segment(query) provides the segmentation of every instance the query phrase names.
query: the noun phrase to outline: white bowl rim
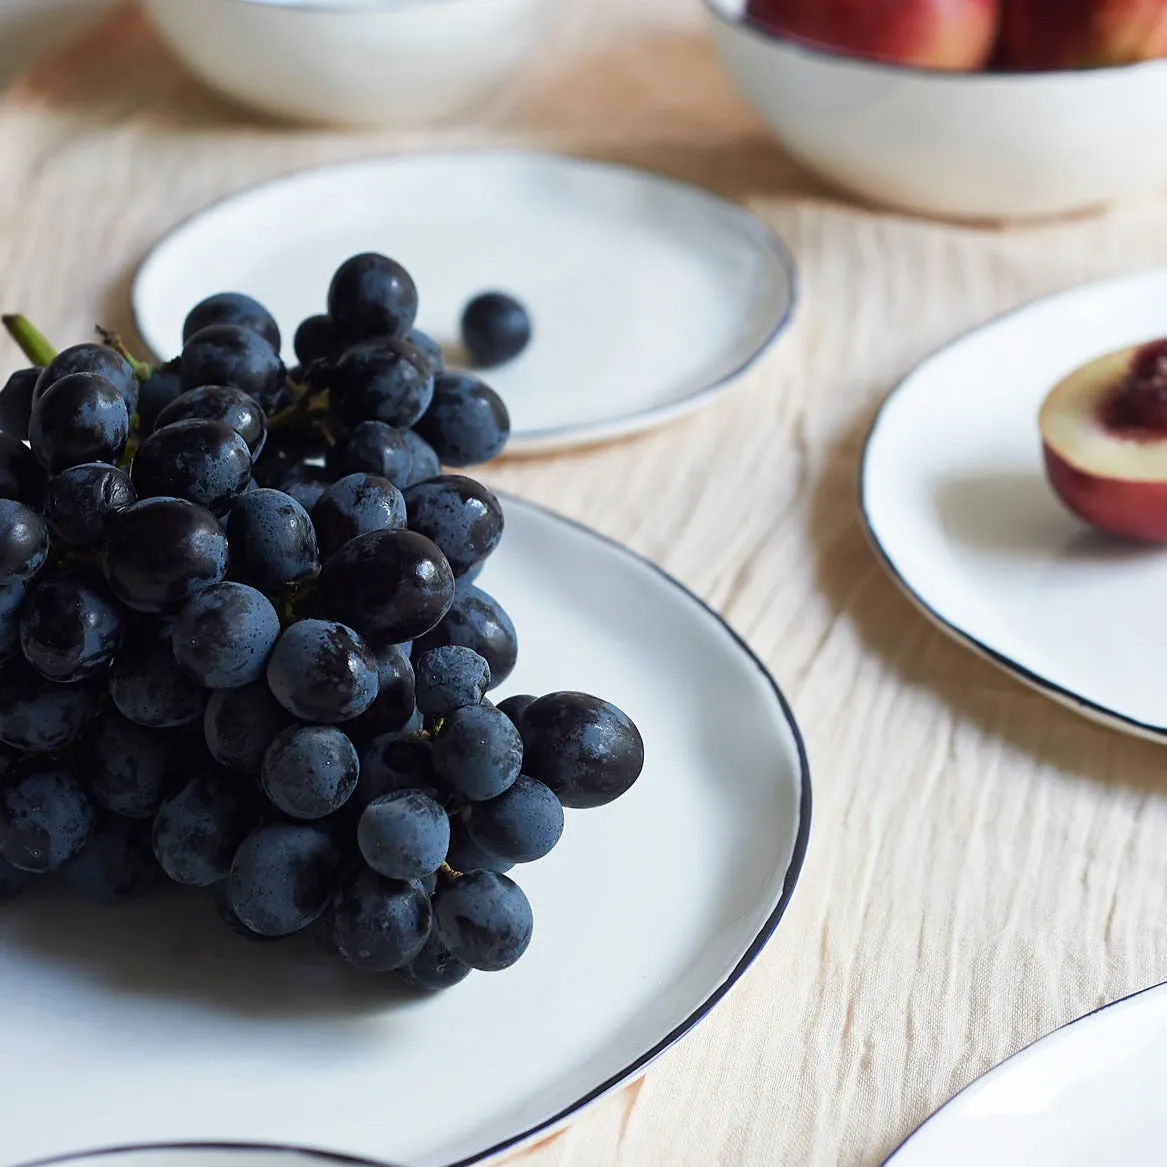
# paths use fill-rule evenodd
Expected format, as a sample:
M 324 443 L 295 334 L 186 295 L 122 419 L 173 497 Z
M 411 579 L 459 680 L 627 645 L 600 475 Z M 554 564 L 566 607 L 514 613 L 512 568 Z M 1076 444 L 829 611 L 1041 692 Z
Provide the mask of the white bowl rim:
M 104 1160 L 148 1153 L 220 1154 L 235 1156 L 286 1155 L 302 1162 L 307 1167 L 311 1162 L 324 1167 L 391 1167 L 387 1164 L 372 1164 L 368 1161 L 339 1153 L 283 1145 L 228 1142 L 186 1142 L 182 1143 L 164 1143 L 132 1144 L 66 1154 L 36 1161 L 23 1167 L 84 1167 L 89 1164 L 99 1167 Z
M 1074 69 L 974 71 L 948 70 L 927 66 L 906 64 L 865 57 L 826 45 L 782 34 L 744 16 L 736 16 L 726 10 L 726 0 L 701 0 L 713 19 L 764 43 L 780 46 L 805 57 L 851 65 L 869 72 L 903 76 L 907 75 L 950 82 L 976 80 L 983 84 L 1005 86 L 1012 82 L 1031 82 L 1037 84 L 1049 84 L 1069 76 L 1085 78 L 1109 78 L 1122 73 L 1167 69 L 1167 58 L 1147 60 L 1125 64 Z M 244 3 L 270 3 L 272 0 L 233 0 Z

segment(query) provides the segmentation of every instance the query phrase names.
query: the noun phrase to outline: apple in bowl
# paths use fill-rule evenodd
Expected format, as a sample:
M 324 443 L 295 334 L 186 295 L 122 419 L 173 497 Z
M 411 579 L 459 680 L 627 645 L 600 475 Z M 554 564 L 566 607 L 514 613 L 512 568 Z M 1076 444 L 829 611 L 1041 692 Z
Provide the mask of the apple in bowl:
M 1167 340 L 1162 340 L 1108 354 L 1082 366 L 1054 387 L 1043 404 L 1039 418 L 1046 470 L 1053 489 L 1069 509 L 1097 529 L 1136 540 L 1167 542 Z
M 1124 65 L 1167 56 L 1167 0 L 1003 0 L 1000 51 L 1000 62 L 1007 68 L 1031 71 L 1059 70 Z

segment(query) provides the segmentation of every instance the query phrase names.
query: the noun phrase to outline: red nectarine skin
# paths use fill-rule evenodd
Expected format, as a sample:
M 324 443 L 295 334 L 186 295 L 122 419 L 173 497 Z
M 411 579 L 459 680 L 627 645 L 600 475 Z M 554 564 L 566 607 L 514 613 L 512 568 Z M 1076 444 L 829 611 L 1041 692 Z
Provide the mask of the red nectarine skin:
M 1065 505 L 1089 524 L 1101 530 L 1130 539 L 1146 542 L 1167 542 L 1167 483 L 1134 482 L 1094 476 L 1071 466 L 1046 444 L 1043 448 L 1047 473 L 1052 486 Z
M 1004 0 L 1002 21 L 1001 58 L 1007 67 L 1020 70 L 1055 70 L 1126 64 L 1167 55 L 1167 0 Z
M 1152 59 L 1167 56 L 1167 0 L 1097 0 L 1094 23 L 1096 60 L 1101 64 L 1118 64 Z
M 998 22 L 998 0 L 748 0 L 747 17 L 780 34 L 858 56 L 890 62 L 945 70 L 976 71 L 988 62 L 994 47 Z

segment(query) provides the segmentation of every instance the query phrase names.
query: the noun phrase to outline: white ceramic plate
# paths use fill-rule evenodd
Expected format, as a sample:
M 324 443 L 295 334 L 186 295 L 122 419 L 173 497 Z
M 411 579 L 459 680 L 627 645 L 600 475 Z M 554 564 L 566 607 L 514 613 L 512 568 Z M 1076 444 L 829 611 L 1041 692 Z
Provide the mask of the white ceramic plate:
M 1108 351 L 1167 335 L 1167 268 L 1074 289 L 1031 304 L 965 336 L 923 363 L 887 398 L 869 437 L 863 459 L 861 505 L 872 542 L 909 596 L 946 631 L 1050 696 L 1095 719 L 1159 741 L 1167 737 L 1167 624 L 1154 617 L 1167 586 L 1167 549 L 1124 544 L 1093 532 L 1062 507 L 1045 480 L 1037 411 L 1050 388 L 1074 368 Z
M 1134 1167 L 1161 1167 L 1167 1155 L 1167 986 L 1161 985 L 1094 1012 L 1032 1045 L 974 1083 L 931 1118 L 888 1160 L 888 1167 L 1060 1167 L 1098 1167 L 1101 1163 Z
M 304 944 L 253 946 L 223 930 L 205 896 L 177 894 L 120 910 L 21 900 L 0 913 L 0 1050 L 0 1163 L 5 1167 L 60 1154 L 145 1143 L 240 1142 L 311 1148 L 411 1167 L 466 1164 L 545 1131 L 640 1070 L 704 1016 L 738 978 L 777 926 L 801 866 L 809 829 L 810 781 L 799 733 L 774 680 L 719 618 L 652 565 L 581 527 L 517 500 L 506 500 L 508 532 L 483 581 L 509 608 L 521 637 L 520 665 L 504 692 L 581 688 L 614 700 L 640 724 L 647 746 L 648 766 L 633 791 L 606 809 L 570 813 L 565 838 L 549 857 L 517 872 L 536 912 L 535 940 L 522 961 L 506 973 L 476 975 L 448 994 L 421 1000 L 396 993 L 381 978 L 348 970 Z
M 513 363 L 484 374 L 508 402 L 515 431 L 508 451 L 526 453 L 600 441 L 650 428 L 708 403 L 742 374 L 782 332 L 795 306 L 794 267 L 788 252 L 764 224 L 744 209 L 696 188 L 625 167 L 538 153 L 472 153 L 385 158 L 302 173 L 230 197 L 179 226 L 148 256 L 133 285 L 137 329 L 155 354 L 169 358 L 180 350 L 184 316 L 203 296 L 224 290 L 246 291 L 268 305 L 281 325 L 288 360 L 295 327 L 305 316 L 322 311 L 330 276 L 341 261 L 355 252 L 378 250 L 400 259 L 415 276 L 423 299 L 418 325 L 446 345 L 457 341 L 460 315 L 470 297 L 489 288 L 511 292 L 529 307 L 534 325 L 534 341 Z
M 361 1160 L 313 1152 L 266 1148 L 234 1144 L 206 1145 L 197 1146 L 166 1146 L 160 1145 L 103 1151 L 42 1161 L 28 1167 L 361 1167 Z

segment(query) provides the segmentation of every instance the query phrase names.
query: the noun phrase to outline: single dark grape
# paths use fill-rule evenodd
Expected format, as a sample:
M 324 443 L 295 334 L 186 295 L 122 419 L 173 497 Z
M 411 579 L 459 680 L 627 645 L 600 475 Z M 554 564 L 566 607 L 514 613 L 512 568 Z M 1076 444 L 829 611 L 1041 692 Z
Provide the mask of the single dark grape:
M 39 573 L 46 564 L 50 546 L 50 536 L 48 527 L 38 513 L 23 503 L 4 498 L 0 500 L 0 581 L 29 581 Z
M 280 634 L 280 621 L 275 609 L 264 594 L 247 585 L 224 581 L 202 591 L 187 604 L 174 625 L 172 643 L 174 655 L 181 668 L 200 685 L 214 689 L 238 688 L 262 677 L 269 657 Z
M 482 564 L 497 547 L 503 535 L 504 519 L 501 505 L 493 492 L 475 480 L 462 476 L 451 475 L 437 477 L 410 487 L 405 493 L 409 529 L 428 537 L 443 551 L 456 577 L 461 576 Z
M 30 449 L 14 436 L 7 433 L 0 433 L 0 498 L 14 499 L 36 508 L 41 507 L 48 475 L 34 457 Z
M 531 320 L 527 311 L 520 302 L 502 292 L 485 292 L 472 299 L 463 313 L 461 327 L 463 342 L 479 367 L 488 368 L 502 364 L 519 355 L 529 344 L 532 332 Z
M 231 903 L 229 881 L 223 880 L 213 886 L 212 897 L 217 915 L 223 924 L 236 935 L 253 943 L 275 943 L 283 938 L 262 936 L 248 928 L 238 917 Z
M 64 349 L 40 372 L 33 394 L 34 403 L 53 385 L 68 376 L 76 374 L 90 374 L 103 378 L 114 386 L 124 402 L 128 416 L 132 416 L 138 409 L 139 397 L 139 383 L 132 367 L 119 353 L 105 345 L 85 343 Z
M 56 473 L 75 465 L 91 462 L 115 462 L 120 458 L 129 434 L 129 417 L 124 400 L 109 381 L 93 374 L 73 374 L 52 384 L 34 403 L 29 426 L 29 442 L 36 460 L 50 473 Z
M 451 607 L 454 597 L 454 576 L 447 561 L 435 543 L 411 531 L 391 530 L 368 533 L 349 542 L 326 563 L 320 582 L 327 603 L 342 618 L 369 636 L 383 636 L 397 643 L 412 640 L 433 628 Z
M 35 873 L 57 870 L 80 852 L 88 840 L 95 825 L 96 813 L 92 802 L 74 773 L 58 762 L 31 760 L 14 767 L 0 788 L 0 857 L 19 870 Z
M 524 772 L 548 785 L 566 807 L 589 808 L 607 804 L 626 792 L 639 777 L 644 765 L 644 745 L 637 727 L 621 709 L 598 698 L 577 692 L 563 692 L 546 695 L 525 709 L 521 726 L 524 750 Z
M 267 438 L 267 421 L 264 412 L 255 399 L 240 389 L 230 387 L 206 386 L 183 394 L 164 408 L 157 416 L 156 428 L 161 429 L 176 422 L 199 419 L 221 422 L 233 429 L 245 442 L 252 457 L 259 458 Z
M 26 587 L 23 581 L 16 579 L 11 579 L 5 582 L 0 582 L 0 661 L 6 660 L 19 650 L 20 616 L 26 593 Z M 412 678 L 412 669 L 410 665 L 410 675 Z
M 357 751 L 347 736 L 336 727 L 320 725 L 294 725 L 278 734 L 266 751 L 261 770 L 263 788 L 275 806 L 290 817 L 305 820 L 321 819 L 338 810 L 349 800 L 357 786 L 359 763 Z
M 152 839 L 154 853 L 161 868 L 173 881 L 187 886 L 204 887 L 213 885 L 228 876 L 235 853 L 256 824 L 259 808 L 254 791 L 237 777 L 222 771 L 192 777 L 161 804 L 153 822 Z
M 376 798 L 364 808 L 358 825 L 357 838 L 362 857 L 371 869 L 388 878 L 403 880 L 419 879 L 438 870 L 447 855 L 450 839 L 449 819 L 443 807 L 422 790 L 398 790 Z
M 16 898 L 26 890 L 32 879 L 32 874 L 18 870 L 0 856 L 0 905 Z
M 289 712 L 304 721 L 335 724 L 357 717 L 371 705 L 377 696 L 378 684 L 376 661 L 367 646 L 353 629 L 337 622 L 317 620 L 303 620 L 285 629 L 267 664 L 267 681 L 274 695 Z
M 564 827 L 564 814 L 562 805 L 554 793 L 542 783 L 525 775 L 520 775 L 513 785 L 497 798 L 472 805 L 466 813 L 465 822 L 470 837 L 488 853 L 519 863 L 532 862 L 548 854 L 561 838 Z
M 198 592 L 224 579 L 228 564 L 227 538 L 212 513 L 185 500 L 156 498 L 140 501 L 114 516 L 105 548 L 105 575 L 115 593 L 127 606 L 142 612 L 178 611 Z
M 233 505 L 226 524 L 234 571 L 245 581 L 265 592 L 279 592 L 291 584 L 314 577 L 321 567 L 316 534 L 308 514 L 298 502 L 280 491 L 262 488 L 242 495 Z
M 432 929 L 428 941 L 418 956 L 398 970 L 398 974 L 410 987 L 433 991 L 441 991 L 454 987 L 470 976 L 471 968 L 450 954 L 437 935 Z
M 433 759 L 435 770 L 446 785 L 469 801 L 483 801 L 500 795 L 513 784 L 519 775 L 523 760 L 523 747 L 519 732 L 505 715 L 489 704 L 458 708 L 445 719 L 434 743 Z
M 340 476 L 361 473 L 381 476 L 400 488 L 409 484 L 413 460 L 413 453 L 402 432 L 380 421 L 362 421 L 335 448 L 329 459 L 329 466 Z
M 0 741 L 18 750 L 29 753 L 55 753 L 79 740 L 98 711 L 99 693 L 91 684 L 60 685 L 42 678 L 20 657 L 7 661 L 0 671 Z
M 415 712 L 415 688 L 414 673 L 407 646 L 396 644 L 382 637 L 375 636 L 364 638 L 376 662 L 378 678 L 378 697 L 368 709 L 345 727 L 353 733 L 364 736 L 384 734 L 402 729 Z
M 328 293 L 328 312 L 332 319 L 349 335 L 365 337 L 405 337 L 412 327 L 418 311 L 418 291 L 411 276 L 400 264 L 382 255 L 370 252 L 350 257 L 340 266 L 333 277 Z
M 176 732 L 146 728 L 128 720 L 114 710 L 108 710 L 99 718 L 87 740 L 88 752 L 93 764 L 87 773 L 92 793 L 99 804 L 118 815 L 136 819 L 152 818 L 167 792 L 184 775 L 190 754 L 190 747 L 184 735 Z
M 420 655 L 415 664 L 415 687 L 417 708 L 425 715 L 431 717 L 445 717 L 464 706 L 480 704 L 491 684 L 491 672 L 487 661 L 471 649 L 453 645 L 434 648 Z
M 142 445 L 131 464 L 131 479 L 140 497 L 173 497 L 185 499 L 216 514 L 224 514 L 236 497 L 246 491 L 251 476 L 252 464 L 246 441 L 226 423 L 207 419 L 188 419 L 158 428 Z
M 330 910 L 330 934 L 338 952 L 349 963 L 361 969 L 384 972 L 399 968 L 420 954 L 430 933 L 432 921 L 432 912 L 429 897 L 418 884 L 385 878 L 366 868 L 350 875 L 338 891 Z
M 315 315 L 305 319 L 298 327 L 294 340 L 294 349 L 298 360 L 306 366 L 322 360 L 331 360 L 338 356 L 345 346 L 344 336 L 329 315 Z
M 39 368 L 28 368 L 19 370 L 13 373 L 0 391 L 0 431 L 22 441 L 27 438 L 34 389 L 40 373 Z
M 106 537 L 112 518 L 137 501 L 137 494 L 129 477 L 123 470 L 107 463 L 84 463 L 69 468 L 54 476 L 49 482 L 45 492 L 44 516 L 54 535 L 63 543 L 71 547 L 85 549 L 99 546 Z
M 157 881 L 160 871 L 152 849 L 150 823 L 109 814 L 98 816 L 96 825 L 83 849 L 61 869 L 64 879 L 83 899 L 102 905 L 110 905 L 132 901 L 149 891 Z
M 310 514 L 330 483 L 328 479 L 294 470 L 284 477 L 280 482 L 278 488 L 296 501 L 304 510 Z M 313 471 L 322 469 L 317 467 L 312 467 Z
M 436 797 L 437 778 L 432 765 L 432 747 L 429 741 L 410 733 L 396 732 L 381 735 L 371 740 L 361 752 L 359 781 L 353 800 L 362 810 L 376 799 L 396 791 L 407 790 L 419 790 Z
M 346 350 L 329 374 L 332 407 L 341 421 L 354 426 L 365 420 L 376 420 L 401 429 L 413 426 L 429 408 L 434 393 L 434 378 L 424 357 L 408 343 L 381 338 L 362 342 Z
M 225 292 L 213 295 L 203 300 L 192 309 L 184 321 L 183 336 L 184 344 L 203 329 L 213 325 L 228 324 L 248 329 L 262 336 L 277 353 L 281 347 L 281 337 L 279 328 L 273 316 L 261 303 L 243 293 Z
M 326 561 L 346 544 L 358 536 L 376 531 L 400 529 L 406 526 L 406 506 L 401 491 L 387 479 L 365 473 L 353 473 L 329 486 L 315 505 L 311 516 L 322 558 Z
M 273 937 L 293 934 L 309 926 L 323 913 L 332 895 L 340 869 L 341 856 L 328 830 L 312 824 L 277 823 L 258 827 L 240 846 L 231 867 L 229 885 L 231 906 L 244 925 L 260 935 Z
M 444 355 L 442 348 L 431 336 L 419 329 L 413 328 L 405 339 L 421 352 L 428 362 L 432 373 L 436 374 L 444 370 L 445 366 Z
M 468 467 L 491 461 L 503 451 L 510 436 L 511 424 L 508 411 L 501 397 L 490 387 L 475 377 L 458 372 L 446 372 L 436 376 L 431 404 L 425 414 L 416 424 L 416 430 L 434 449 L 443 464 L 454 467 Z
M 414 430 L 401 431 L 402 438 L 410 453 L 411 459 L 409 475 L 405 485 L 411 486 L 442 474 L 441 462 L 432 446 Z
M 206 694 L 203 689 L 182 670 L 174 657 L 169 636 L 152 631 L 140 633 L 131 638 L 119 654 L 109 674 L 109 692 L 115 706 L 126 718 L 144 727 L 158 729 L 173 728 L 193 723 L 203 717 Z
M 515 866 L 514 862 L 492 854 L 484 849 L 472 839 L 461 816 L 456 816 L 451 819 L 451 840 L 446 862 L 455 871 L 460 873 L 479 870 L 492 871 L 502 874 L 509 872 Z
M 537 700 L 535 696 L 527 694 L 516 694 L 498 703 L 498 709 L 506 715 L 521 732 L 523 714 Z
M 105 671 L 121 646 L 124 632 L 124 609 L 111 594 L 100 576 L 76 571 L 65 571 L 36 582 L 28 592 L 20 619 L 20 639 L 24 658 L 43 676 L 52 681 L 72 684 Z
M 466 874 L 438 892 L 433 901 L 435 928 L 440 939 L 452 955 L 471 967 L 485 971 L 500 971 L 513 965 L 529 947 L 533 930 L 533 918 L 530 905 L 521 888 L 505 875 L 488 871 L 474 871 Z
M 157 417 L 182 393 L 181 362 L 176 360 L 154 368 L 140 386 L 138 407 L 139 431 L 140 435 L 148 435 L 154 430 Z
M 210 754 L 219 764 L 244 774 L 259 774 L 266 749 L 279 732 L 292 723 L 291 715 L 276 701 L 264 679 L 240 688 L 213 692 L 208 700 L 204 715 L 204 738 Z
M 186 340 L 181 359 L 182 387 L 187 391 L 209 386 L 230 386 L 241 390 L 255 398 L 266 412 L 273 413 L 285 388 L 286 370 L 275 348 L 259 333 L 235 324 L 217 324 L 202 329 Z

